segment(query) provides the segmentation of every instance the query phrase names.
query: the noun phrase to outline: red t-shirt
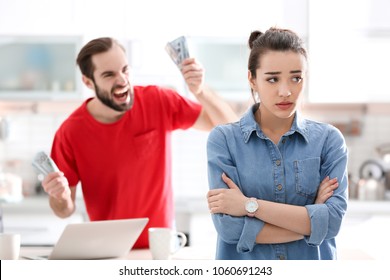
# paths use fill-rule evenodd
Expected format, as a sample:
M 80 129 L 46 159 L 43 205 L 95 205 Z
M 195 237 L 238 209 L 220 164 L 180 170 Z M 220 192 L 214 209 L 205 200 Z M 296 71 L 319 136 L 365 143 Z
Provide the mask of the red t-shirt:
M 143 87 L 137 86 L 133 88 L 135 95 L 134 106 L 119 121 L 109 124 L 104 124 L 95 120 L 87 110 L 86 105 L 91 99 L 87 100 L 65 120 L 56 133 L 53 143 L 51 155 L 61 171 L 63 171 L 68 180 L 70 186 L 76 186 L 79 181 L 81 184 L 87 212 L 91 221 L 145 217 L 149 217 L 149 223 L 134 246 L 134 248 L 143 248 L 148 247 L 148 240 L 147 227 L 172 227 L 174 216 L 174 207 L 171 183 L 171 131 L 178 129 L 187 129 L 193 125 L 200 113 L 201 106 L 181 96 L 173 90 L 152 86 Z

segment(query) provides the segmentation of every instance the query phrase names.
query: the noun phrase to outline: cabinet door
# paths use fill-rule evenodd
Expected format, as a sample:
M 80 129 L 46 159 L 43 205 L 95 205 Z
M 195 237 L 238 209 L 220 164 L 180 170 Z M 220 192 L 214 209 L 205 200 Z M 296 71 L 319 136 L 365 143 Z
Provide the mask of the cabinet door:
M 69 218 L 65 219 L 61 219 L 51 214 L 40 213 L 28 214 L 6 213 L 4 216 L 4 232 L 15 233 L 21 234 L 21 245 L 29 246 L 32 245 L 38 245 L 51 246 L 55 244 L 62 233 L 67 224 L 74 223 L 80 223 L 84 221 L 83 216 L 77 213 Z
M 26 100 L 43 99 L 62 99 L 77 98 L 80 94 L 80 80 L 76 65 L 76 58 L 81 39 L 77 37 L 28 36 L 24 37 L 0 36 L 0 71 L 0 99 L 22 99 Z
M 345 1 L 331 0 L 329 1 L 311 1 L 309 7 L 309 63 L 309 101 L 314 102 L 335 103 L 333 102 L 354 103 L 377 102 L 390 102 L 390 94 L 388 88 L 388 65 L 390 65 L 390 57 L 388 53 L 390 46 L 390 18 L 382 15 L 383 11 L 390 11 L 390 1 Z

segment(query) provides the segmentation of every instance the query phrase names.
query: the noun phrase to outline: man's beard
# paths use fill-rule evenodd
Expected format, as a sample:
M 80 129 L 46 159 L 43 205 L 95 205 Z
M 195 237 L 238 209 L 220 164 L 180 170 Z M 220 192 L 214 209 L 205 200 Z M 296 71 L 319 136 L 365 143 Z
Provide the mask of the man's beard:
M 134 94 L 133 89 L 130 85 L 127 95 L 128 94 L 131 100 L 127 103 L 118 104 L 110 97 L 112 96 L 114 91 L 119 86 L 111 88 L 111 93 L 108 92 L 100 89 L 94 81 L 94 83 L 96 96 L 103 104 L 112 109 L 119 112 L 124 112 L 131 109 L 133 105 L 134 99 Z

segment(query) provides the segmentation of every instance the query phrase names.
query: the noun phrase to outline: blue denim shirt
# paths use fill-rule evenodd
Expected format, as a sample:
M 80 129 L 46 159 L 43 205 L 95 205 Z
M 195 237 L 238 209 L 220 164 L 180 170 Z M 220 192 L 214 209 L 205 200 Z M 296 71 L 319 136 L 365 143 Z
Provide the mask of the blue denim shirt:
M 347 188 L 347 148 L 343 137 L 339 130 L 330 125 L 305 119 L 297 112 L 290 130 L 284 134 L 276 146 L 263 132 L 255 120 L 254 113 L 259 105 L 254 105 L 239 121 L 234 123 L 218 126 L 210 132 L 207 143 L 208 171 L 209 184 L 211 189 L 222 188 L 228 188 L 221 178 L 222 171 L 226 173 L 239 187 L 245 196 L 270 201 L 294 205 L 305 206 L 311 221 L 311 234 L 298 241 L 278 244 L 256 244 L 256 236 L 263 228 L 264 222 L 256 218 L 248 217 L 235 217 L 224 214 L 212 214 L 212 218 L 218 234 L 216 254 L 216 259 L 262 259 L 266 260 L 285 259 L 337 259 L 335 238 L 339 232 L 342 220 L 347 208 L 348 193 Z M 338 178 L 339 186 L 331 197 L 323 204 L 314 204 L 319 183 L 327 176 Z M 260 203 L 258 211 L 262 211 Z

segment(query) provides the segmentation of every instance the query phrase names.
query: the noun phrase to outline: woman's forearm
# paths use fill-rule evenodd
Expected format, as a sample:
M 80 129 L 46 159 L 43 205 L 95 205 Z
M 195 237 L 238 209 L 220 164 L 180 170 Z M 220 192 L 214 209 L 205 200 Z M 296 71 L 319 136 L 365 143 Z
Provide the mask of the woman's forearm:
M 288 229 L 281 228 L 271 224 L 266 223 L 263 228 L 258 234 L 256 238 L 256 243 L 261 244 L 274 244 L 290 242 L 295 241 L 302 239 L 303 239 L 304 236 L 295 232 L 287 230 Z
M 302 235 L 310 235 L 311 231 L 311 224 L 309 216 L 307 211 L 304 206 L 299 206 L 279 203 L 262 200 L 258 200 L 259 208 L 255 214 L 255 217 L 265 222 L 276 226 L 296 233 Z

